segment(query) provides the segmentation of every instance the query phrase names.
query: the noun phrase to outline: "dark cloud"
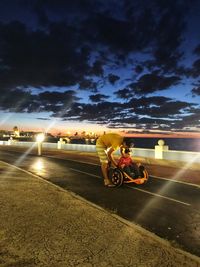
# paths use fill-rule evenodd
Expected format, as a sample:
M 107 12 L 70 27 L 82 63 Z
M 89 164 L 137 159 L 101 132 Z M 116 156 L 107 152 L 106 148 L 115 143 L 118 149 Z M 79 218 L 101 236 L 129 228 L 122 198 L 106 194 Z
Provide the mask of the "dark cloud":
M 86 60 L 88 60 L 87 55 L 84 50 L 77 51 L 78 45 L 74 39 L 75 35 L 74 30 L 63 23 L 53 24 L 49 27 L 49 32 L 41 31 L 27 32 L 25 25 L 15 22 L 5 25 L 0 25 L 1 50 L 0 54 L 1 58 L 0 86 L 6 88 L 10 88 L 20 86 L 32 86 L 36 87 L 45 86 L 65 86 L 74 85 L 83 80 L 85 75 L 90 72 L 91 68 Z
M 34 106 L 38 111 L 38 106 L 35 101 L 33 96 L 28 92 L 24 92 L 24 91 L 17 89 L 15 89 L 10 92 L 4 91 L 2 89 L 1 93 L 0 104 L 0 109 L 12 112 L 28 112 L 33 109 L 34 109 Z
M 141 118 L 142 116 L 142 120 L 144 124 L 144 120 L 148 119 L 148 123 L 152 122 L 157 121 L 157 123 L 163 121 L 162 124 L 165 121 L 171 124 L 170 121 L 173 120 L 182 120 L 183 117 L 188 113 L 196 112 L 194 111 L 199 109 L 195 107 L 199 105 L 196 104 L 182 101 L 173 101 L 171 98 L 156 96 L 155 97 L 151 97 L 133 98 L 127 103 L 124 106 L 129 109 L 129 113 L 136 114 Z M 149 128 L 152 125 L 148 125 Z
M 129 98 L 133 97 L 133 95 L 132 90 L 125 88 L 126 89 L 121 89 L 113 93 L 119 98 L 126 99 L 131 99 Z
M 5 91 L 3 95 L 0 99 L 0 106 L 2 110 L 6 110 L 12 112 L 25 112 L 29 113 L 34 112 L 40 112 L 44 111 L 53 112 L 60 112 L 71 106 L 73 102 L 74 102 L 81 99 L 77 97 L 76 98 L 75 92 L 71 90 L 63 92 L 64 93 L 58 92 L 50 92 L 46 91 L 37 95 L 35 95 L 25 91 L 17 89 L 15 89 L 11 91 Z
M 137 125 L 137 127 L 141 127 L 151 129 L 155 129 L 156 127 L 159 129 L 170 129 L 170 127 L 177 125 L 178 128 L 182 123 L 182 127 L 186 127 L 188 122 L 185 118 L 187 117 L 187 113 L 192 114 L 194 118 L 198 113 L 198 108 L 196 108 L 196 104 L 179 101 L 173 101 L 172 99 L 165 97 L 151 97 L 147 98 L 141 97 L 143 98 L 134 98 L 128 102 L 124 103 L 114 102 L 102 102 L 95 104 L 75 103 L 71 105 L 69 109 L 64 112 L 60 110 L 56 111 L 53 115 L 55 117 L 59 116 L 63 118 L 63 120 L 72 120 L 76 119 L 80 121 L 94 122 L 99 124 L 103 124 L 109 127 L 127 127 Z M 195 122 L 198 126 L 199 123 L 197 119 L 196 118 Z
M 193 52 L 198 55 L 200 56 L 200 44 L 197 46 L 196 47 Z
M 180 81 L 180 77 L 176 76 L 168 76 L 170 77 L 155 75 L 157 74 L 145 74 L 139 78 L 137 82 L 131 83 L 127 86 L 128 89 L 133 91 L 135 95 L 142 95 L 152 93 L 157 91 L 164 90 L 172 86 L 172 85 L 176 85 Z
M 172 126 L 173 128 L 177 130 L 181 130 L 185 128 L 189 129 L 193 127 L 199 128 L 200 126 L 200 109 L 195 109 L 192 114 L 185 116 L 180 120 L 176 121 Z
M 193 64 L 191 74 L 194 78 L 196 78 L 200 76 L 200 59 L 197 59 Z
M 93 64 L 91 68 L 90 73 L 92 75 L 99 76 L 103 76 L 104 70 L 103 71 L 103 66 L 104 64 L 102 60 L 96 60 Z
M 34 4 L 36 5 L 33 7 L 34 12 L 36 13 L 39 25 L 43 26 L 47 26 L 50 22 L 48 18 L 48 16 L 43 7 L 43 5 L 42 7 L 40 3 L 43 1 L 38 1 Z
M 193 104 L 190 104 L 186 102 L 178 101 L 169 101 L 171 102 L 167 102 L 159 106 L 150 106 L 150 107 L 146 105 L 146 107 L 143 106 L 135 108 L 133 109 L 138 113 L 136 114 L 141 114 L 145 115 L 148 114 L 148 116 L 156 118 L 178 118 L 178 116 L 184 114 L 184 112 L 188 111 L 189 108 L 193 106 Z M 148 100 L 147 99 L 146 104 L 148 104 Z
M 133 112 L 135 112 L 140 115 L 144 115 L 146 111 L 146 114 L 151 115 L 147 113 L 150 111 L 151 113 L 152 108 L 159 108 L 171 101 L 173 100 L 170 98 L 159 96 L 154 96 L 152 97 L 148 97 L 132 98 L 127 102 L 126 103 L 126 107 L 131 108 L 129 109 Z M 158 114 L 159 116 L 159 113 Z
M 82 90 L 97 92 L 97 87 L 98 83 L 93 81 L 92 79 L 83 79 L 83 80 L 79 82 L 79 89 Z
M 102 121 L 107 123 L 111 120 L 117 115 L 120 116 L 121 108 L 122 108 L 122 104 L 115 102 L 102 102 L 95 104 L 75 103 L 71 106 L 71 107 L 67 112 L 63 113 L 62 118 L 68 120 L 76 118 L 80 121 L 88 121 L 92 122 L 101 123 Z M 56 112 L 53 116 L 57 116 Z
M 71 104 L 71 103 L 76 101 L 80 99 L 81 98 L 77 98 L 74 91 L 70 90 L 60 93 L 62 92 L 50 92 L 46 91 L 42 93 L 39 94 L 38 97 L 41 102 L 43 105 L 47 104 L 51 104 L 55 105 L 57 104 L 61 104 L 63 105 L 67 103 L 67 104 Z
M 196 55 L 196 59 L 193 62 L 192 66 L 185 69 L 186 71 L 186 75 L 189 77 L 198 78 L 200 74 L 200 56 L 199 58 L 200 54 L 200 45 L 197 45 L 193 51 L 194 52 L 192 53 Z
M 110 97 L 103 94 L 96 94 L 94 95 L 90 95 L 89 98 L 92 102 L 102 102 L 104 100 L 109 98 Z
M 148 49 L 153 42 L 156 48 L 154 55 L 157 61 L 162 61 L 161 65 L 168 61 L 172 62 L 172 56 L 165 51 L 169 51 L 172 55 L 180 43 L 179 41 L 182 28 L 182 13 L 183 5 L 169 3 L 167 6 L 162 6 L 162 12 L 155 19 L 153 7 L 160 11 L 161 7 L 157 2 L 151 3 L 146 2 L 146 8 L 140 5 L 140 1 L 136 1 L 133 6 L 130 1 L 123 1 L 119 3 L 116 1 L 99 1 L 95 2 L 87 0 L 71 3 L 68 1 L 59 1 L 59 6 L 54 0 L 40 1 L 32 1 L 32 8 L 36 13 L 38 17 L 46 27 L 36 28 L 36 24 L 32 29 L 19 22 L 15 22 L 7 24 L 1 24 L 0 31 L 0 37 L 2 40 L 1 51 L 2 67 L 8 71 L 1 73 L 0 77 L 6 87 L 15 86 L 46 86 L 50 85 L 59 86 L 66 86 L 84 83 L 87 75 L 103 77 L 104 71 L 104 65 L 108 64 L 109 58 L 111 54 L 123 61 L 128 53 Z M 99 52 L 100 58 L 96 59 L 92 65 L 88 62 L 93 51 Z M 118 78 L 111 75 L 108 80 L 113 84 Z M 79 18 L 82 23 L 75 23 L 75 18 Z M 103 49 L 106 62 L 102 57 Z M 136 72 L 141 71 L 137 65 Z M 29 2 L 28 8 L 30 12 L 31 6 Z M 113 13 L 113 6 L 115 6 L 115 13 Z M 27 8 L 27 3 L 19 2 L 24 4 Z M 121 16 L 114 16 L 119 13 Z M 109 50 L 109 55 L 105 52 Z
M 113 0 L 104 1 L 80 0 L 73 1 L 37 0 L 30 1 L 18 0 L 1 0 L 0 5 L 0 109 L 15 112 L 49 112 L 52 117 L 59 117 L 65 120 L 73 120 L 94 122 L 112 127 L 128 127 L 137 123 L 137 127 L 153 129 L 167 129 L 171 127 L 179 129 L 189 126 L 199 126 L 199 110 L 197 106 L 191 103 L 165 97 L 144 96 L 175 87 L 179 83 L 183 84 L 185 77 L 193 78 L 196 83 L 191 92 L 195 97 L 200 95 L 198 78 L 200 74 L 200 44 L 194 50 L 194 60 L 191 66 L 184 66 L 182 62 L 184 56 L 183 43 L 187 16 L 195 1 L 181 1 Z M 78 96 L 79 92 L 84 90 L 95 94 L 89 96 L 90 103 L 84 102 Z M 119 100 L 114 102 L 113 97 L 107 98 L 112 94 Z M 49 91 L 48 87 L 55 87 L 55 91 Z M 127 73 L 123 69 L 127 67 Z M 34 92 L 29 88 L 34 88 Z M 42 93 L 44 87 L 46 91 Z
M 134 42 L 133 30 L 133 26 L 130 22 L 125 20 L 117 19 L 103 15 L 99 15 L 94 19 L 93 20 L 93 24 L 97 30 L 96 39 L 95 41 L 98 42 L 101 40 L 102 44 L 106 45 L 107 46 L 115 52 L 118 51 L 127 51 L 136 50 L 137 48 L 137 43 Z
M 37 118 L 38 120 L 49 121 L 51 119 L 49 118 Z
M 142 73 L 142 72 L 144 68 L 140 65 L 136 65 L 135 70 L 135 72 L 139 74 Z
M 164 16 L 160 22 L 160 26 L 157 32 L 158 44 L 156 49 L 155 50 L 154 55 L 155 59 L 153 62 L 155 65 L 160 67 L 166 72 L 171 71 L 175 71 L 178 66 L 178 61 L 182 58 L 183 54 L 183 53 L 179 51 L 179 47 L 181 43 L 181 35 L 183 31 L 183 22 L 180 18 L 175 15 L 168 13 L 168 14 Z
M 108 77 L 109 82 L 113 85 L 114 85 L 116 81 L 120 80 L 120 77 L 116 75 L 112 74 L 109 74 Z
M 192 90 L 192 95 L 195 96 L 200 96 L 200 81 L 196 84 L 195 85 L 195 86 Z

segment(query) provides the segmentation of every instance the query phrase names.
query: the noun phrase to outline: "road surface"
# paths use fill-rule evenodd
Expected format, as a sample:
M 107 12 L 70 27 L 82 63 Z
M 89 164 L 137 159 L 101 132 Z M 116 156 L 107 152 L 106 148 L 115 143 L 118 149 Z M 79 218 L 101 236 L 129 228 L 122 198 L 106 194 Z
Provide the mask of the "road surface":
M 67 159 L 61 159 L 50 157 L 40 157 L 31 155 L 27 153 L 23 153 L 7 151 L 0 151 L 0 159 L 14 165 L 31 172 L 67 190 L 71 191 L 100 206 L 130 221 L 140 225 L 146 229 L 165 239 L 169 240 L 173 245 L 181 248 L 195 255 L 200 256 L 200 187 L 168 180 L 155 178 L 151 176 L 147 184 L 143 185 L 137 185 L 133 184 L 125 185 L 119 188 L 107 188 L 103 186 L 103 182 L 101 176 L 100 166 L 96 164 L 88 162 L 78 161 Z

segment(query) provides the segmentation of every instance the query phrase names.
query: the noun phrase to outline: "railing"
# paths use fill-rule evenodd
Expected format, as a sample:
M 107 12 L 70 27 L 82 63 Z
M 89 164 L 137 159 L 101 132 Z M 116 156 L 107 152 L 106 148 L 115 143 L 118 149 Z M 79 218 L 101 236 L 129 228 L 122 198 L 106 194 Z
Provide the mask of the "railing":
M 170 150 L 166 151 L 163 151 L 163 158 L 167 160 L 171 160 L 182 161 L 189 162 L 200 163 L 200 153 L 196 152 L 181 151 L 177 151 Z
M 161 149 L 163 148 L 155 145 L 155 149 L 133 148 L 133 154 L 135 157 L 152 158 L 157 158 L 167 160 L 183 161 L 186 162 L 200 163 L 200 153 L 198 152 L 178 151 Z M 59 147 L 57 143 L 51 143 L 43 142 L 41 147 L 48 149 L 55 149 L 70 150 L 88 152 L 96 152 L 96 148 L 95 145 L 77 144 L 69 144 L 61 143 L 60 142 Z M 22 146 L 29 147 L 33 146 L 33 147 L 37 146 L 37 142 L 17 142 L 9 140 L 10 141 L 0 141 L 0 145 L 7 145 Z M 161 151 L 163 153 L 160 153 L 160 157 L 156 157 L 156 147 L 159 147 L 159 152 Z M 119 154 L 119 150 L 114 153 Z

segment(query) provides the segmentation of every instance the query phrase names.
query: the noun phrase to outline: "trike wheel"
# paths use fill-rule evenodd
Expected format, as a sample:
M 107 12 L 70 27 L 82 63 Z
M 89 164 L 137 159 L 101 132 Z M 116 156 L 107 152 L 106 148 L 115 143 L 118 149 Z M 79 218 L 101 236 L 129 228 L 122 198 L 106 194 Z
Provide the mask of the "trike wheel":
M 118 168 L 114 169 L 111 175 L 111 182 L 117 187 L 121 186 L 123 183 L 123 176 L 122 172 L 118 169 L 116 169 Z

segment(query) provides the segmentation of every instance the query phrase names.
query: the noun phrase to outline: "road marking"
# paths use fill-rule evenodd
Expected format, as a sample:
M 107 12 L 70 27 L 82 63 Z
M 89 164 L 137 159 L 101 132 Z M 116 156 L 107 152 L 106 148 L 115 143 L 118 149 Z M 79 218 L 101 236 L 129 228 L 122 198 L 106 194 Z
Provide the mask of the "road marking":
M 132 186 L 126 186 L 132 189 L 140 191 L 148 194 L 156 196 L 162 198 L 176 202 L 177 202 L 184 205 L 191 206 L 191 204 L 177 200 L 172 198 L 166 197 L 162 195 L 150 192 L 151 191 L 147 191 L 143 189 L 131 187 Z
M 190 186 L 194 186 L 200 188 L 200 185 L 195 184 L 181 181 L 167 178 L 158 176 L 150 175 L 151 178 L 156 178 L 157 179 L 171 181 L 176 183 L 185 184 Z
M 172 198 L 166 197 L 165 196 L 150 192 L 149 191 L 138 188 L 130 187 L 132 186 L 125 185 L 126 187 L 136 190 L 152 195 L 158 197 L 166 199 L 172 201 L 188 206 L 191 206 L 191 204 L 177 200 Z M 68 168 L 71 169 L 73 171 L 74 171 L 87 175 L 98 178 L 101 178 L 102 180 L 102 177 L 86 172 L 78 170 L 73 168 Z
M 100 176 L 89 173 L 82 171 L 72 168 L 68 168 L 71 170 L 84 174 L 92 176 L 92 177 L 101 178 Z

